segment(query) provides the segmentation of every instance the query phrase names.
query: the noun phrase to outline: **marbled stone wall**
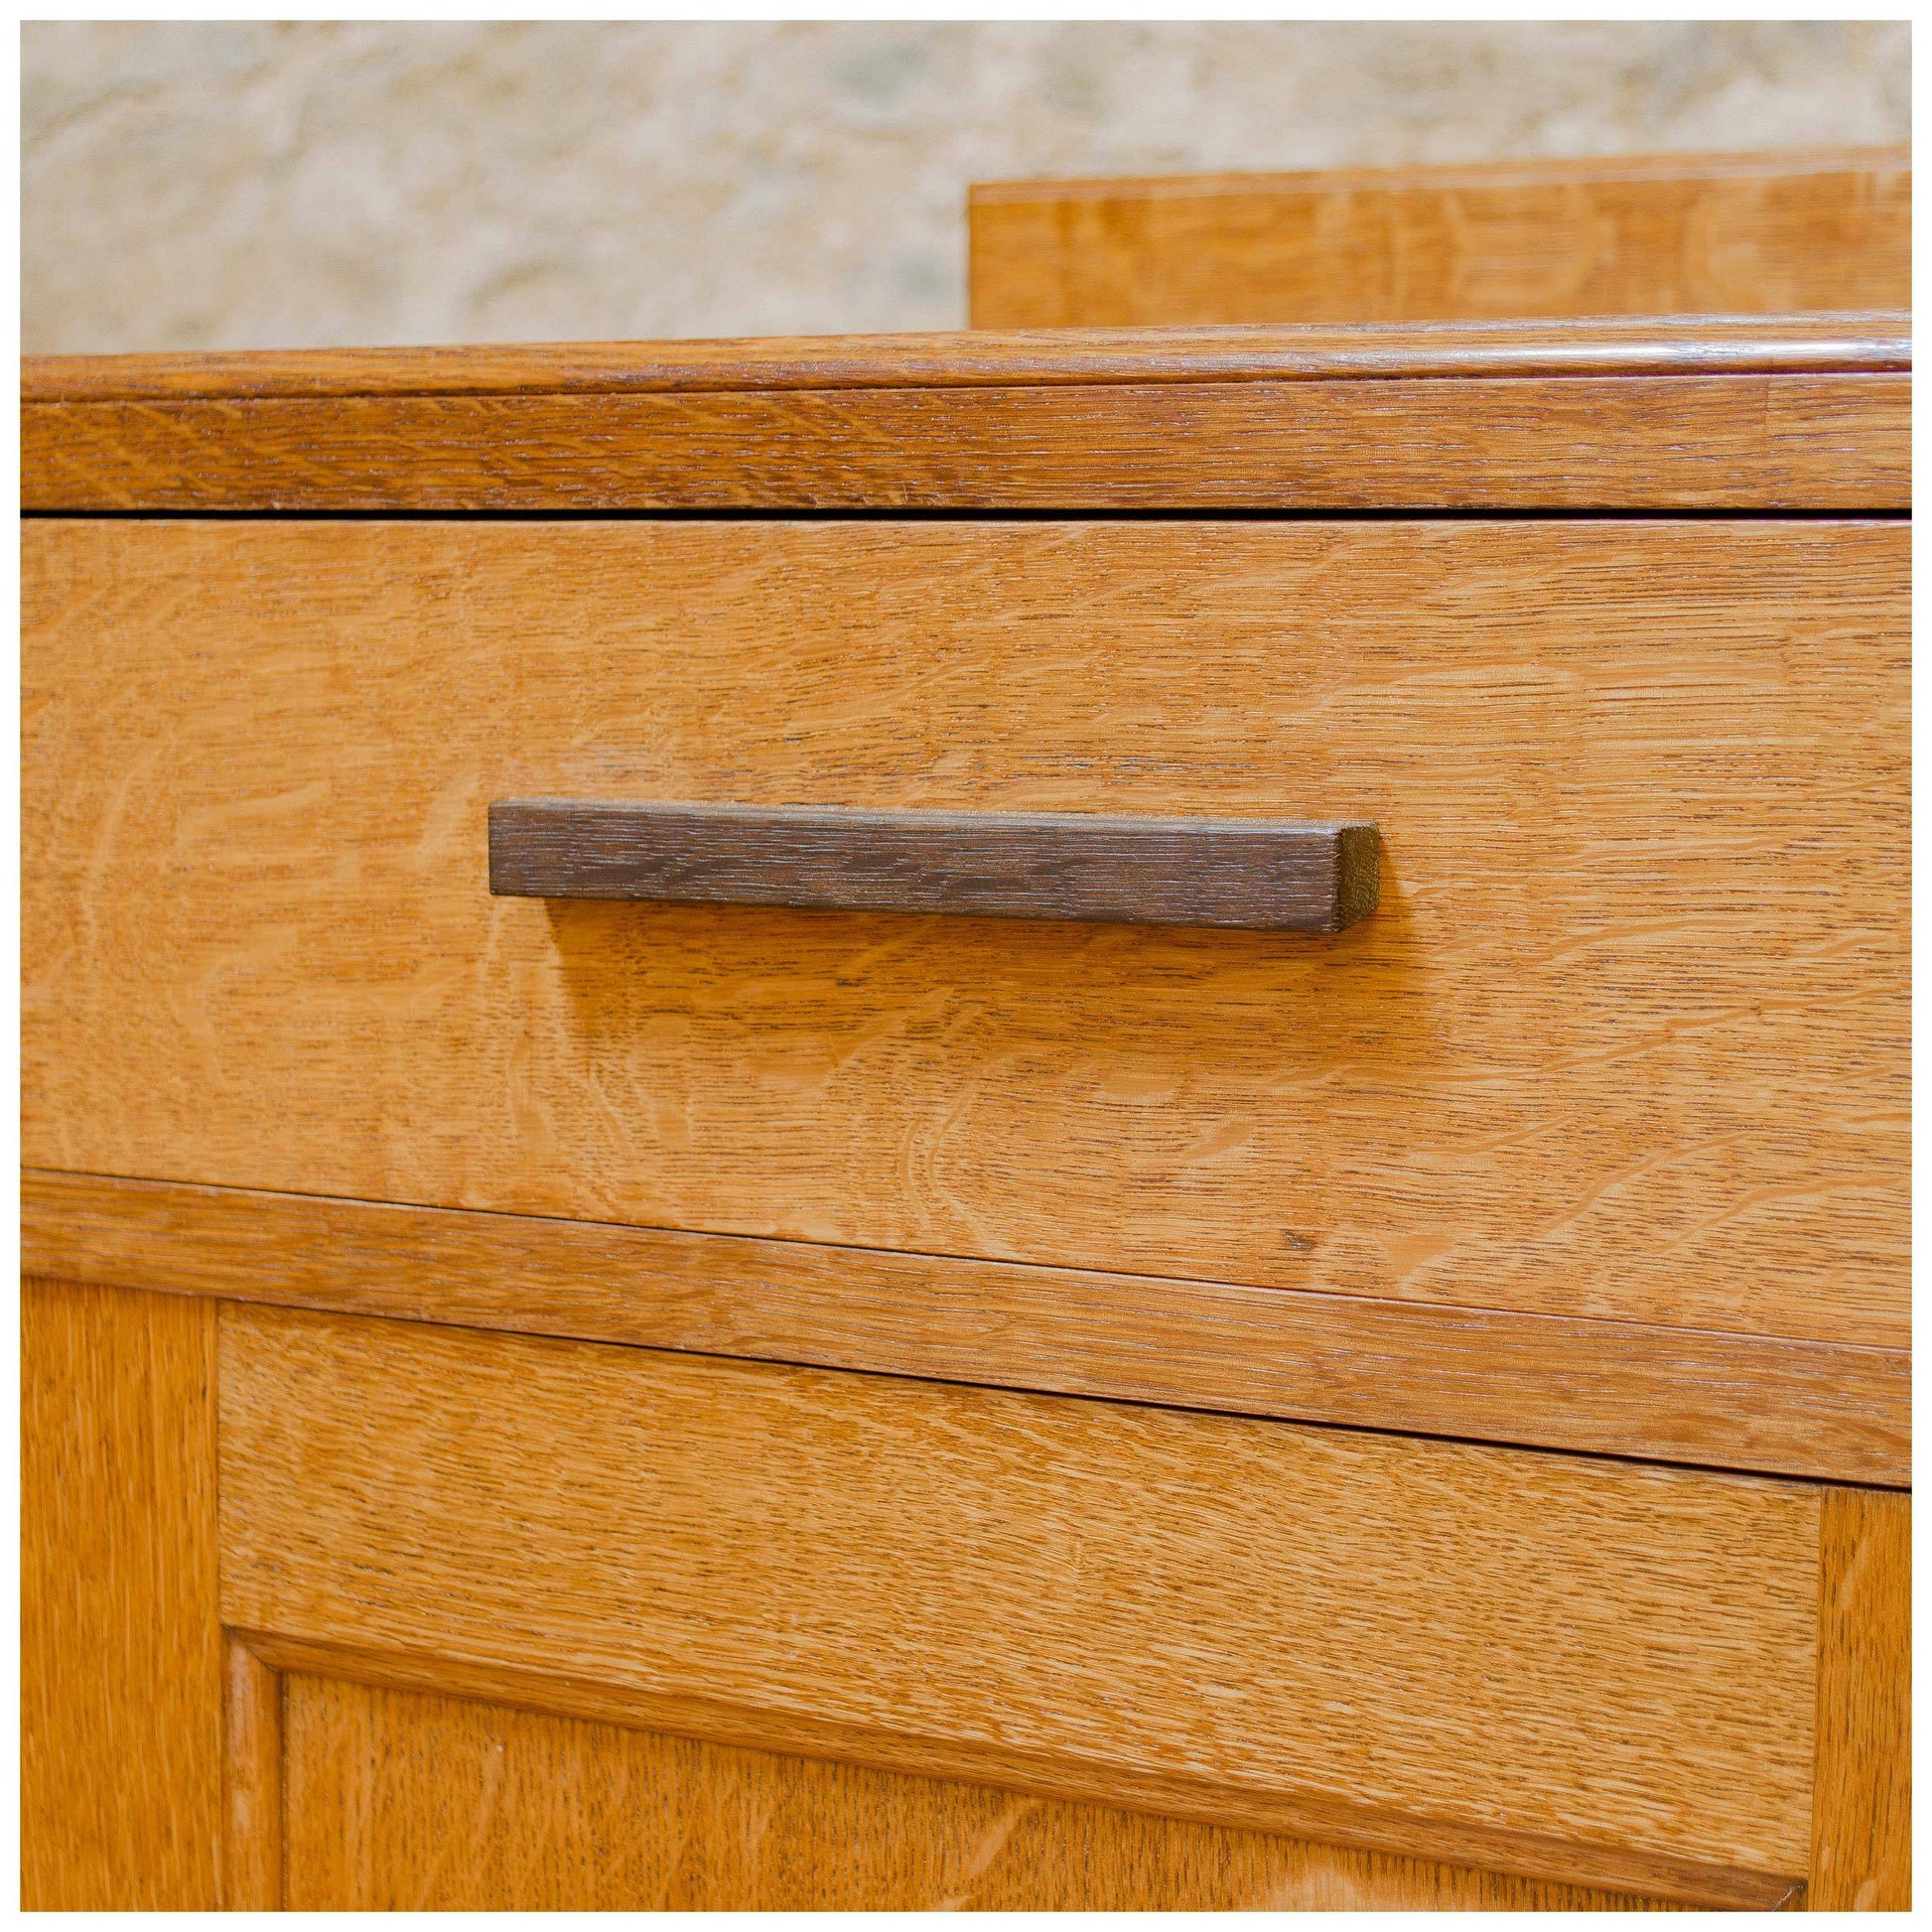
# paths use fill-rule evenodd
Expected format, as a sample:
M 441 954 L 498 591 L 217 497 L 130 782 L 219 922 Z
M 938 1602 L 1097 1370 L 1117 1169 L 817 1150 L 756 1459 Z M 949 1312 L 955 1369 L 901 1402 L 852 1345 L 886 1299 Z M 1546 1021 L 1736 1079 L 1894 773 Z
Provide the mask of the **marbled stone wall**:
M 1908 134 L 1909 29 L 1889 23 L 1437 24 L 607 24 L 57 23 L 23 29 L 23 334 L 30 352 L 945 329 L 964 325 L 964 192 L 972 180 L 1903 141 Z

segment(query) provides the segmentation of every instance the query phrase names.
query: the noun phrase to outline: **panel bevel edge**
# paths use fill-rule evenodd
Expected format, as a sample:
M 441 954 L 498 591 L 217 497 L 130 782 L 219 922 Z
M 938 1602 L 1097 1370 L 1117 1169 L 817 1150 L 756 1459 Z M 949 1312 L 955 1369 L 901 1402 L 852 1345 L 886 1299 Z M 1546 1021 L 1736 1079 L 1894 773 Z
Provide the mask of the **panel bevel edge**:
M 1094 1761 L 1010 1751 L 958 1740 L 882 1732 L 833 1721 L 422 1653 L 358 1647 L 253 1630 L 232 1633 L 265 1668 L 378 1688 L 501 1705 L 554 1717 L 612 1724 L 739 1748 L 851 1763 L 884 1772 L 956 1779 L 1039 1797 L 1081 1802 L 1305 1840 L 1722 1909 L 1786 1909 L 1803 1894 L 1800 1878 L 1697 1863 L 1626 1847 L 1554 1838 L 1173 1774 L 1150 1774 Z
M 223 1824 L 220 1858 L 222 1905 L 226 1910 L 279 1910 L 283 1901 L 283 1676 L 246 1637 L 224 1628 L 223 1761 Z

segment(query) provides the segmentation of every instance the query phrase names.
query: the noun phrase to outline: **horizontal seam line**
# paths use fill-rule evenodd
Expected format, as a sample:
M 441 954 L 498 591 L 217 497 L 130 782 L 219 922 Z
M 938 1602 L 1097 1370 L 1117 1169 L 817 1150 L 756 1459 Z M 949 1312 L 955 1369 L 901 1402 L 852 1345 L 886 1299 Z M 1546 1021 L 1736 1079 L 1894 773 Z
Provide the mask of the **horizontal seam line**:
M 1102 372 L 1032 380 L 1014 377 L 810 381 L 775 378 L 766 382 L 596 384 L 491 389 L 456 387 L 289 390 L 77 391 L 22 395 L 22 405 L 129 403 L 163 407 L 211 402 L 325 402 L 441 399 L 484 401 L 590 399 L 618 396 L 897 394 L 966 390 L 1005 393 L 1127 387 L 1184 387 L 1332 382 L 1388 383 L 1480 380 L 1562 381 L 1566 380 L 1737 378 L 1910 373 L 1910 356 L 1858 359 L 1650 367 L 1631 363 L 1583 366 L 1447 367 L 1436 369 L 1317 369 Z

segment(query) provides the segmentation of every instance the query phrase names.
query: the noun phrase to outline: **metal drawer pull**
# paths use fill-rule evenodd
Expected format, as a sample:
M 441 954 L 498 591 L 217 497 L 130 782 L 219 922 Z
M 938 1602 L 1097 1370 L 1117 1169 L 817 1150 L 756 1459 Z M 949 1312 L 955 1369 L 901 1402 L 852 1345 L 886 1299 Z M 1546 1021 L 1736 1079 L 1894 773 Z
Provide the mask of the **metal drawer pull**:
M 1077 814 L 971 813 L 531 799 L 493 802 L 489 808 L 489 884 L 492 895 L 893 911 L 1097 922 L 1335 932 L 1365 916 L 1377 903 L 1379 839 L 1374 823 L 1148 818 Z

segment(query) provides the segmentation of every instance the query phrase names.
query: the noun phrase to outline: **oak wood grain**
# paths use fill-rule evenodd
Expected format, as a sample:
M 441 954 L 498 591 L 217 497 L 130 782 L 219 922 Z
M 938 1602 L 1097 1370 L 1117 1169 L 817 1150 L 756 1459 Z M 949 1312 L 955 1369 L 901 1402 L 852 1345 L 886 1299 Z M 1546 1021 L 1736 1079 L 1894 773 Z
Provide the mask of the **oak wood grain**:
M 1836 301 L 1824 313 L 1753 317 L 1655 315 L 1633 321 L 1589 320 L 1387 326 L 937 333 L 920 335 L 101 355 L 27 356 L 21 364 L 22 398 L 31 403 L 285 397 L 549 395 L 630 392 L 1064 385 L 1420 376 L 1851 372 L 1910 369 L 1910 305 L 1857 313 Z
M 1785 1909 L 1803 1898 L 1803 1881 L 1604 1845 L 1367 1809 L 1360 1805 L 1229 1784 L 1206 1776 L 1043 1753 L 1005 1742 L 989 1747 L 961 1737 L 925 1738 L 818 1717 L 456 1658 L 249 1633 L 249 1642 L 285 1673 L 452 1698 L 715 1743 L 915 1776 L 983 1784 L 1036 1799 L 1096 1804 L 1155 1817 L 1259 1833 L 1555 1882 L 1581 1884 L 1685 1904 L 1736 1909 Z
M 839 1763 L 731 1747 L 514 1709 L 295 1675 L 289 1679 L 289 1906 L 299 1910 L 780 1910 L 1645 1909 L 1646 1900 L 1560 1884 Z
M 494 801 L 487 810 L 489 889 L 495 896 L 859 910 L 1264 930 L 1340 931 L 1375 909 L 1380 852 L 1374 825 L 1064 814 L 883 812 L 848 808 L 543 799 Z
M 1773 1882 L 1805 1868 L 1809 1848 L 1818 1516 L 1816 1491 L 1783 1483 L 1012 1394 L 222 1304 L 220 1324 L 222 1606 L 237 1629 L 424 1654 L 853 1727 L 969 1756 L 940 1766 L 980 1778 L 1009 1753 L 1225 1790 L 1266 1795 L 1320 1815 L 1379 1815 L 1433 1857 L 1455 1828 L 1584 1847 L 1597 1883 L 1619 1849 L 1646 1871 L 1681 1861 Z
M 284 1902 L 284 1686 L 282 1676 L 243 1642 L 230 1637 L 226 1647 L 223 1785 L 222 1903 L 229 1910 L 265 1911 L 281 1909 Z
M 497 511 L 718 509 L 1754 509 L 1901 510 L 1909 505 L 1909 374 L 1775 374 L 1313 380 L 565 395 L 394 396 L 31 403 L 22 406 L 22 506 L 30 511 Z
M 23 1258 L 37 1272 L 223 1298 L 730 1355 L 1871 1483 L 1910 1483 L 1910 1353 L 1549 1316 L 736 1237 L 27 1171 L 21 1177 Z
M 1841 1488 L 1824 1492 L 1821 1537 L 1817 1742 L 1812 1858 L 1807 1898 L 1813 1910 L 1909 1910 L 1911 1857 L 1911 1508 L 1909 1496 Z
M 28 1279 L 21 1286 L 21 1903 L 27 1910 L 212 1910 L 219 1901 L 222 1648 L 216 1610 L 214 1305 L 168 1295 Z
M 249 525 L 48 521 L 28 526 L 25 549 L 23 1154 L 35 1167 L 649 1225 L 1879 1347 L 1906 1346 L 1907 531 L 1862 522 Z M 1333 937 L 490 898 L 485 886 L 488 799 L 564 793 L 886 808 L 1339 815 L 1378 821 L 1386 855 L 1377 914 Z
M 977 185 L 969 196 L 971 317 L 976 326 L 999 330 L 1163 325 L 1422 322 L 1436 319 L 1747 313 L 1910 304 L 1910 152 L 1900 148 L 1789 153 L 1517 162 L 1484 165 Z

